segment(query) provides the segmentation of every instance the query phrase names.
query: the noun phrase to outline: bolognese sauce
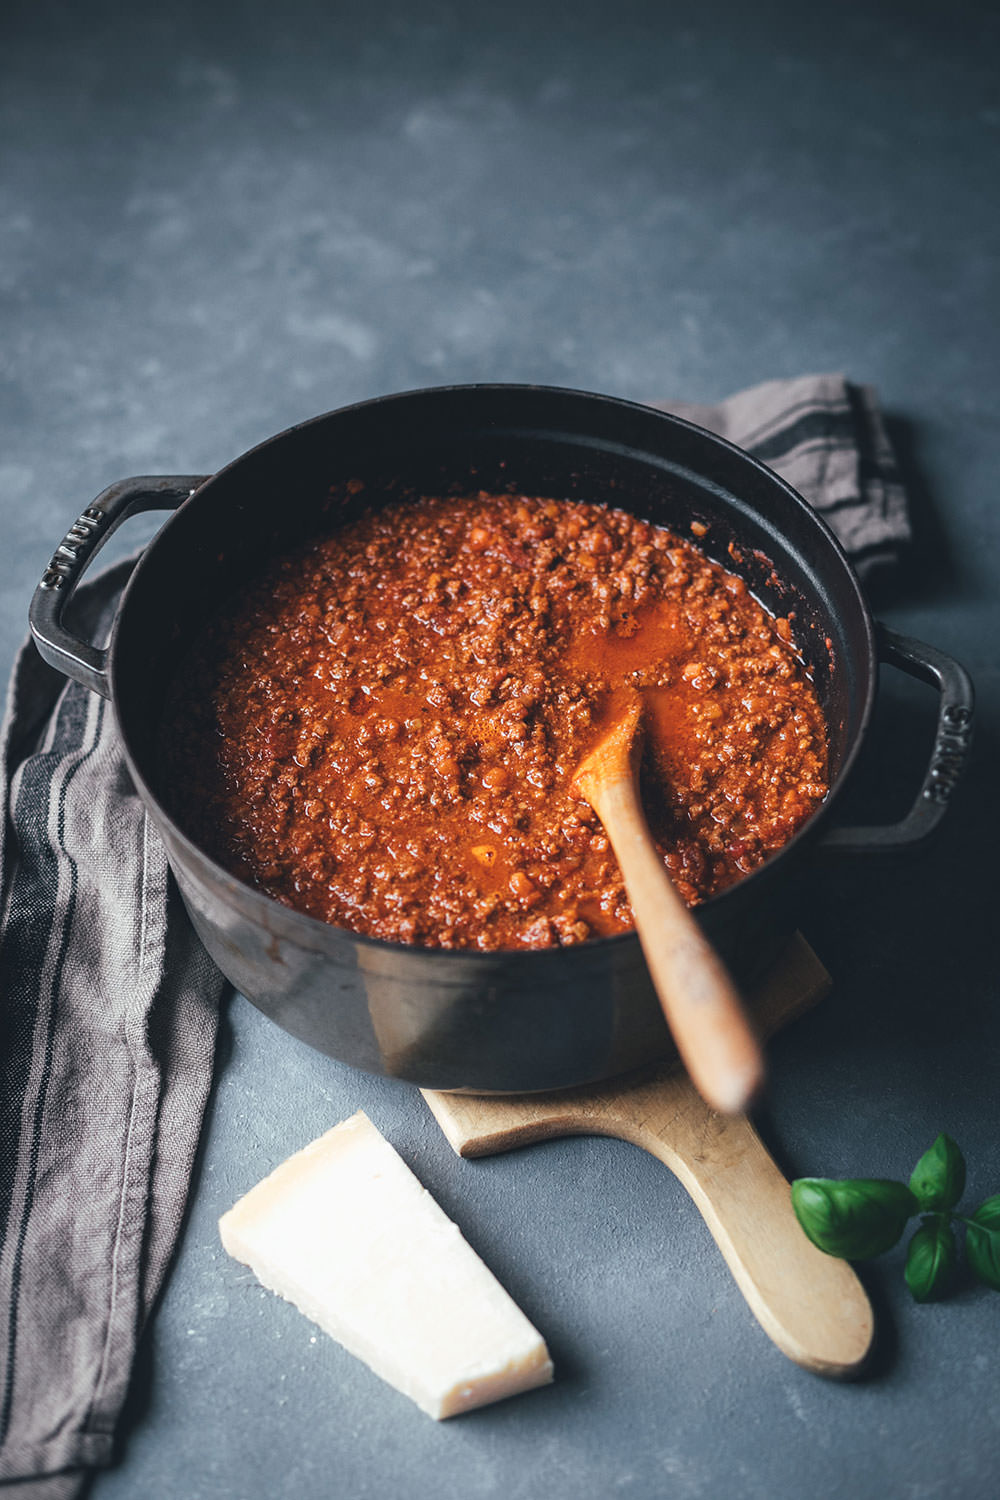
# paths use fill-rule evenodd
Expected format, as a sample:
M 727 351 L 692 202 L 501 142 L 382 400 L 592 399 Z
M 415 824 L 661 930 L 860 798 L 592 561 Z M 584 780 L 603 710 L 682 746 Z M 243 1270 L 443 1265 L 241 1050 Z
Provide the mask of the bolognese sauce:
M 827 794 L 827 742 L 822 710 L 785 618 L 772 618 L 743 583 L 688 540 L 623 511 L 584 501 L 479 493 L 391 502 L 306 543 L 273 563 L 207 626 L 170 695 L 164 738 L 167 785 L 184 790 L 175 815 L 220 863 L 285 904 L 335 924 L 379 938 L 438 947 L 538 948 L 631 930 L 634 923 L 617 864 L 596 814 L 569 790 L 573 773 L 627 692 L 640 691 L 645 707 L 644 802 L 657 845 L 679 890 L 691 905 L 727 888 L 787 842 Z

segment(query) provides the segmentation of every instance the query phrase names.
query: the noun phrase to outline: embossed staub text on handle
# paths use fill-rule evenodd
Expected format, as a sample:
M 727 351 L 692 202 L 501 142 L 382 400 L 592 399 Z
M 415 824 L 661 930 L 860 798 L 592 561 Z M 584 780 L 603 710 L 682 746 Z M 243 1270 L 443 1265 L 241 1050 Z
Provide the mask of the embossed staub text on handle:
M 107 521 L 107 513 L 95 506 L 89 506 L 71 527 L 53 555 L 38 585 L 45 590 L 61 589 L 73 578 L 82 562 L 90 553 L 95 538 Z
M 925 798 L 938 803 L 946 803 L 953 794 L 964 768 L 972 736 L 973 713 L 971 709 L 960 705 L 949 705 L 943 711 L 924 794 Z

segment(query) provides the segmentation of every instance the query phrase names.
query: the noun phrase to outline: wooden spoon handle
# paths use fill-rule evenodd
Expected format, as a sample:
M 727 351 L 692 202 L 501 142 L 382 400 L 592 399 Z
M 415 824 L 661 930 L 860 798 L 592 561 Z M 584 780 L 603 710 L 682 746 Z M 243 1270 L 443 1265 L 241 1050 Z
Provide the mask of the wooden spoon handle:
M 678 1051 L 696 1087 L 712 1108 L 731 1115 L 743 1110 L 763 1082 L 763 1056 L 731 978 L 671 881 L 650 836 L 633 781 L 624 777 L 606 781 L 591 797 L 617 857 L 635 917 L 637 930 L 650 973 Z

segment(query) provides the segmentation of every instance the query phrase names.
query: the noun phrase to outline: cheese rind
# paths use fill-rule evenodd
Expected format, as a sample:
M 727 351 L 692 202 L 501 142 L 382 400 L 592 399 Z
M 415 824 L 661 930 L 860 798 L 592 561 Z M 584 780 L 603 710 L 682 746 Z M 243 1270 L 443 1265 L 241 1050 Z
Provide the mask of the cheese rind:
M 228 1253 L 251 1268 L 262 1284 L 286 1298 L 374 1371 L 435 1418 L 444 1418 L 549 1383 L 553 1368 L 545 1342 L 447 1216 L 365 1114 L 359 1112 L 292 1156 L 237 1202 L 220 1220 L 220 1236 Z

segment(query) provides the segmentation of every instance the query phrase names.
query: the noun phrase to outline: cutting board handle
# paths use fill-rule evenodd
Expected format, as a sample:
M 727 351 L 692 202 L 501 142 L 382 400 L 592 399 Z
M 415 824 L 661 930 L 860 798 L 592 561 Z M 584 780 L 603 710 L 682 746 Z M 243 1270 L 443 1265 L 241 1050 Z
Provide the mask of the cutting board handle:
M 650 1152 L 674 1172 L 695 1202 L 757 1321 L 781 1351 L 802 1367 L 827 1377 L 850 1378 L 862 1367 L 872 1344 L 874 1324 L 870 1302 L 853 1269 L 844 1261 L 827 1256 L 808 1241 L 793 1213 L 789 1186 L 746 1116 L 723 1116 L 710 1111 L 684 1075 L 665 1070 L 619 1089 L 607 1086 L 557 1095 L 503 1099 L 424 1092 L 426 1099 L 453 1148 L 464 1157 L 482 1156 L 570 1134 L 596 1134 L 624 1139 Z
M 875 1330 L 872 1309 L 860 1281 L 846 1262 L 826 1256 L 808 1241 L 793 1213 L 789 1187 L 747 1117 L 717 1115 L 705 1104 L 681 1069 L 667 1065 L 602 1084 L 545 1095 L 477 1096 L 424 1091 L 425 1098 L 453 1149 L 464 1158 L 488 1155 L 564 1135 L 593 1134 L 622 1138 L 652 1153 L 676 1174 L 701 1212 L 754 1315 L 778 1348 L 799 1365 L 827 1377 L 846 1378 L 858 1373 L 868 1354 Z M 765 1034 L 817 1000 L 829 987 L 829 978 L 804 939 L 796 936 L 754 996 L 754 1019 Z
M 613 1099 L 602 1113 L 602 1132 L 634 1142 L 664 1162 L 679 1178 L 703 1216 L 753 1314 L 774 1343 L 794 1362 L 824 1376 L 846 1378 L 860 1370 L 872 1343 L 874 1325 L 871 1305 L 853 1269 L 844 1261 L 825 1255 L 806 1238 L 792 1210 L 789 1186 L 746 1116 L 727 1117 L 709 1112 L 688 1085 L 685 1100 L 678 1097 L 682 1090 L 650 1089 L 641 1101 L 634 1092 L 627 1096 L 627 1109 L 616 1115 Z

